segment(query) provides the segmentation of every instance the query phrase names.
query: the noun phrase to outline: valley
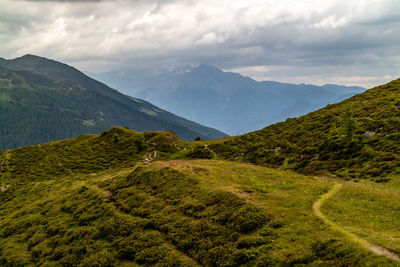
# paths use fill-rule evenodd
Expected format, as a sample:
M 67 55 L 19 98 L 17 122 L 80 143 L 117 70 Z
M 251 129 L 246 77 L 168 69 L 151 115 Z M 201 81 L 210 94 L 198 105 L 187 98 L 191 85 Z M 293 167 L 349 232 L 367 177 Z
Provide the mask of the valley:
M 220 130 L 230 135 L 242 134 L 261 129 L 267 126 L 290 118 L 294 118 L 322 108 L 329 104 L 337 103 L 358 93 L 365 92 L 365 88 L 354 86 L 345 86 L 330 84 L 319 86 L 311 84 L 295 84 L 272 81 L 257 81 L 237 73 L 224 71 L 212 65 L 206 64 L 201 64 L 197 66 L 187 66 L 177 67 L 172 70 L 162 70 L 154 71 L 143 69 L 126 69 L 98 74 L 94 73 L 87 74 L 117 89 L 126 94 L 141 98 L 180 116 Z

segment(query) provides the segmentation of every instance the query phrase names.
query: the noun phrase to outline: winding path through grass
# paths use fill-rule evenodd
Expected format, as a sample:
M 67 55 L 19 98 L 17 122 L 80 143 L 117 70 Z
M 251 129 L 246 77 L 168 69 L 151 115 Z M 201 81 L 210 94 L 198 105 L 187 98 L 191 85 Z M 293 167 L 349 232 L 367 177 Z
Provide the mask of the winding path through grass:
M 319 200 L 316 201 L 313 205 L 313 211 L 315 215 L 322 219 L 324 223 L 330 226 L 335 230 L 340 232 L 346 236 L 350 239 L 377 254 L 385 256 L 400 263 L 400 257 L 394 253 L 380 246 L 371 243 L 366 240 L 361 238 L 354 234 L 341 227 L 332 221 L 327 218 L 320 210 L 321 206 L 326 200 L 330 198 L 338 192 L 343 184 L 335 183 L 334 187 L 325 194 L 321 196 Z

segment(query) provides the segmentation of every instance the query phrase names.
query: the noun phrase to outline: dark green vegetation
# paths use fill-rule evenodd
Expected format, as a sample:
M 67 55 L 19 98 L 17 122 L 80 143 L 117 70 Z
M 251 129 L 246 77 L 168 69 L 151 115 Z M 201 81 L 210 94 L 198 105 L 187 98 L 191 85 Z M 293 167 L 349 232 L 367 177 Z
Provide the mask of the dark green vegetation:
M 312 204 L 334 184 L 328 180 L 320 180 L 286 171 L 233 162 L 214 160 L 170 160 L 196 151 L 171 132 L 137 133 L 124 128 L 114 128 L 100 135 L 86 135 L 67 140 L 0 152 L 0 265 L 83 266 L 145 265 L 176 266 L 185 265 L 230 266 L 312 265 L 316 266 L 327 265 L 396 265 L 391 260 L 372 254 L 328 227 L 311 212 Z M 204 148 L 212 154 L 205 153 L 207 157 L 215 157 L 211 150 Z M 387 230 L 388 237 L 394 234 Z
M 54 61 L 30 55 L 12 60 L 0 60 L 0 149 L 7 149 L 22 146 L 69 138 L 82 134 L 97 133 L 115 126 L 125 126 L 138 131 L 172 130 L 185 140 L 192 140 L 199 135 L 203 139 L 216 138 L 226 136 L 218 131 L 181 118 L 158 108 L 142 100 L 126 96 L 97 81 L 93 80 L 77 70 L 67 65 Z
M 285 121 L 245 135 L 209 142 L 205 142 L 218 156 L 226 159 L 250 162 L 259 165 L 295 170 L 307 174 L 333 174 L 338 177 L 351 178 L 373 178 L 379 181 L 384 181 L 387 174 L 400 173 L 400 79 L 369 90 L 337 104 L 330 105 L 320 110 L 295 119 L 289 119 Z

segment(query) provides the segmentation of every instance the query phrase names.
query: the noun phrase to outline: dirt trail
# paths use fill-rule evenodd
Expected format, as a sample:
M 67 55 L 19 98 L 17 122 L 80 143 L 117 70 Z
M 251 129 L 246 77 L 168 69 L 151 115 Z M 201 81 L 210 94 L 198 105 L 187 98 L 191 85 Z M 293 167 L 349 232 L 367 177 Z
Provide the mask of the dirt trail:
M 204 149 L 210 151 L 213 155 L 214 159 L 218 158 L 217 157 L 217 155 L 213 150 L 209 148 L 208 144 L 205 144 L 204 147 Z
M 375 253 L 376 254 L 385 256 L 400 263 L 400 257 L 396 254 L 383 247 L 371 243 L 346 230 L 327 218 L 320 210 L 323 203 L 337 193 L 343 184 L 335 183 L 334 187 L 329 191 L 325 194 L 321 196 L 319 200 L 316 201 L 313 205 L 313 211 L 316 216 L 323 220 L 323 222 L 331 226 L 335 230 L 340 232 L 352 240 Z

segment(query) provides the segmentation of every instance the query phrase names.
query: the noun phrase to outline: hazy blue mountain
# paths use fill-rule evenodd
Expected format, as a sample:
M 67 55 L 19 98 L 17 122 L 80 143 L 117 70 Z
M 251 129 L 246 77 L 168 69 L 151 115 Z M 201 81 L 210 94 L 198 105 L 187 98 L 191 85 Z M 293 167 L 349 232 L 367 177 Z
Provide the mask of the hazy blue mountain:
M 364 91 L 366 89 L 359 87 L 350 87 L 330 84 L 322 86 L 318 86 L 306 84 L 293 84 L 268 81 L 259 82 L 236 73 L 225 72 L 211 65 L 203 64 L 196 67 L 187 66 L 178 68 L 172 71 L 156 71 L 134 70 L 117 71 L 94 75 L 98 79 L 118 89 L 126 94 L 141 98 L 181 116 L 218 129 L 231 135 L 244 133 L 265 127 L 265 126 L 279 121 L 283 121 L 289 117 L 296 117 L 325 106 L 328 104 L 338 102 L 342 99 Z
M 170 130 L 176 132 L 183 139 L 192 140 L 199 135 L 202 139 L 211 139 L 227 136 L 223 133 L 177 116 L 140 99 L 124 95 L 104 84 L 90 78 L 76 69 L 65 64 L 44 58 L 30 55 L 11 60 L 0 59 L 0 149 L 4 149 L 68 138 L 82 134 L 99 133 L 114 126 L 125 126 L 137 131 Z

